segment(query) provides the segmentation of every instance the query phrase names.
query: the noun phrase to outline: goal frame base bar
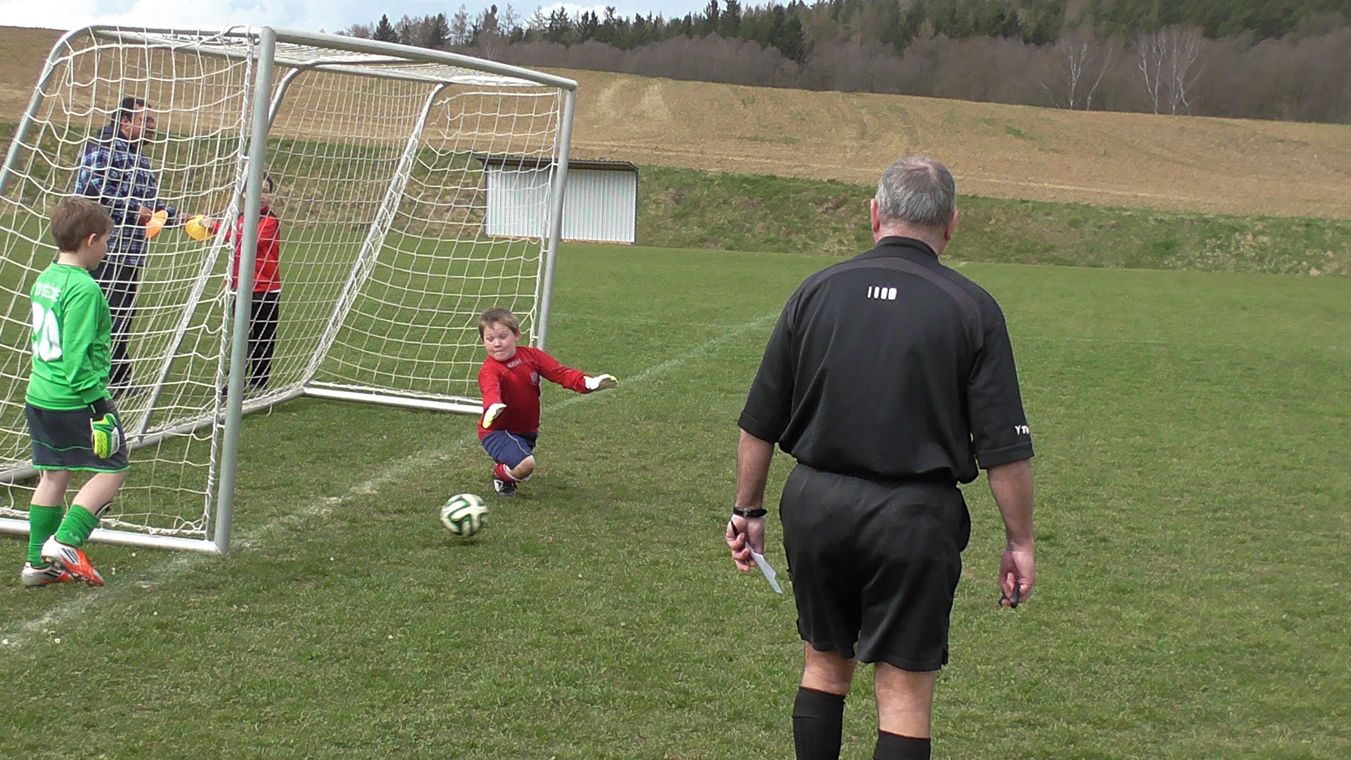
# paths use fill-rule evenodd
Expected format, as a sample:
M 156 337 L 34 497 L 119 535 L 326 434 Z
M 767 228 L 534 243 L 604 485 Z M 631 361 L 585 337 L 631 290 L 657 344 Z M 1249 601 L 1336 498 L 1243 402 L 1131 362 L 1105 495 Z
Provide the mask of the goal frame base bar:
M 481 400 L 464 397 L 458 397 L 447 399 L 435 399 L 424 397 L 350 389 L 321 383 L 312 383 L 304 386 L 303 393 L 308 397 L 367 403 L 403 408 L 478 415 L 483 412 Z
M 246 405 L 246 411 L 255 411 L 303 396 L 414 409 L 479 415 L 482 410 L 481 401 L 469 398 L 435 399 L 359 390 L 354 390 L 320 384 L 314 384 L 262 399 L 250 400 Z M 145 533 L 124 530 L 96 528 L 88 540 L 94 543 L 156 549 L 181 550 L 216 555 L 226 554 L 220 545 L 212 538 L 190 538 L 159 533 Z M 29 533 L 29 523 L 23 519 L 0 517 L 0 533 L 26 537 Z M 11 482 L 36 475 L 37 471 L 30 467 L 20 467 L 0 472 L 0 482 Z M 154 439 L 211 424 L 208 416 L 169 431 L 161 431 Z
M 218 555 L 223 553 L 214 541 L 203 539 L 197 539 L 97 528 L 90 536 L 89 541 L 96 543 L 144 548 L 181 550 Z M 10 518 L 0 518 L 0 533 L 27 536 L 29 532 L 28 521 Z

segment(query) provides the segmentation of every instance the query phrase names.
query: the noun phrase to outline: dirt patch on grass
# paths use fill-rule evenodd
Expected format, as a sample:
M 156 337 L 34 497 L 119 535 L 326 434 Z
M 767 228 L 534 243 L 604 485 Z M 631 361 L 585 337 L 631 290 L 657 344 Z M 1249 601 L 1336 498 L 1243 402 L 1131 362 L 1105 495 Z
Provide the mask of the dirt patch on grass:
M 1351 218 L 1351 126 L 1111 113 L 1091 113 L 913 97 L 761 88 L 670 80 L 599 72 L 563 70 L 580 84 L 573 155 L 717 171 L 824 179 L 871 184 L 885 163 L 907 153 L 926 153 L 947 162 L 956 176 L 960 193 L 994 197 L 1233 214 Z M 26 106 L 48 50 L 60 34 L 54 31 L 0 27 L 0 120 L 17 121 Z

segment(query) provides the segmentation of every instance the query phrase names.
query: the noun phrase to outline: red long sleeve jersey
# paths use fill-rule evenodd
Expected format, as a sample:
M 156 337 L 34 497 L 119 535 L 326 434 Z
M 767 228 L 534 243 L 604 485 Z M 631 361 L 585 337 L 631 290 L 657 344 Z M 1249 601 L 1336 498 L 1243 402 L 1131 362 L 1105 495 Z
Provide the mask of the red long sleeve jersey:
M 271 212 L 269 207 L 262 207 L 259 218 L 254 268 L 255 273 L 252 292 L 257 293 L 281 291 L 281 282 L 279 268 L 280 243 L 279 236 L 279 218 Z M 238 273 L 242 242 L 244 238 L 243 229 L 244 219 L 241 213 L 236 221 L 235 229 L 226 236 L 234 242 L 230 288 L 237 291 L 238 285 Z
M 479 372 L 478 379 L 484 410 L 494 403 L 506 403 L 506 408 L 487 430 L 477 420 L 475 426 L 481 439 L 491 432 L 500 430 L 524 434 L 538 432 L 540 419 L 540 377 L 579 393 L 587 393 L 585 373 L 565 366 L 542 350 L 518 345 L 514 357 L 504 362 L 490 356 L 486 358 Z

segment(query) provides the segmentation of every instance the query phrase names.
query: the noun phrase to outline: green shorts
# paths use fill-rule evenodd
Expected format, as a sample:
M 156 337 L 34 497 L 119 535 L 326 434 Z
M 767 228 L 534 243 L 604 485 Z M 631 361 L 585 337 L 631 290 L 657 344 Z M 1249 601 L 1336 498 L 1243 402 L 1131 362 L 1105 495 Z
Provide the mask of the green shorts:
M 105 400 L 83 408 L 72 410 L 45 410 L 26 403 L 25 411 L 31 439 L 33 466 L 39 470 L 54 470 L 104 472 L 124 472 L 129 466 L 126 438 L 119 419 L 118 429 L 122 434 L 123 445 L 120 450 L 107 459 L 97 458 L 92 449 L 90 423 L 96 417 L 116 410 L 111 402 Z

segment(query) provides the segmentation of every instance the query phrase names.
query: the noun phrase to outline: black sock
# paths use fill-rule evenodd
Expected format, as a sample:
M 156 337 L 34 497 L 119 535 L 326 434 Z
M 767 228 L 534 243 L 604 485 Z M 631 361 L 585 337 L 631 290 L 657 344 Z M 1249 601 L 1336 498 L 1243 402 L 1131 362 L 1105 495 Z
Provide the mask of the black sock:
M 797 760 L 838 760 L 841 747 L 842 723 L 845 697 L 800 686 L 796 697 L 792 714 L 795 751 Z
M 930 760 L 931 754 L 931 738 L 913 738 L 879 730 L 873 758 L 877 760 Z

